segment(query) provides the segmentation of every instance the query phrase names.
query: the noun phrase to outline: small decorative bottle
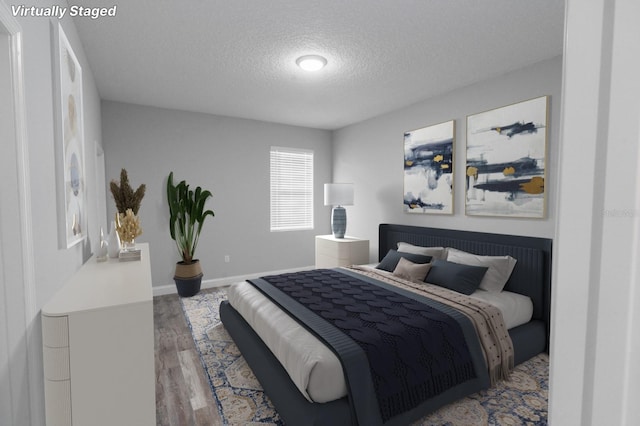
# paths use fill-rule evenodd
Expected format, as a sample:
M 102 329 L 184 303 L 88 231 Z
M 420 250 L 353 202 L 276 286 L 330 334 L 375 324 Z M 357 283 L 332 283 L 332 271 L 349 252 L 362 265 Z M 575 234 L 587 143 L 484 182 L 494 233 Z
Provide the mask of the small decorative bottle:
M 109 257 L 114 258 L 118 258 L 120 251 L 120 240 L 118 234 L 116 230 L 115 221 L 111 221 L 111 228 L 108 239 L 107 244 L 108 242 L 108 253 Z
M 108 258 L 108 243 L 106 240 L 105 241 L 103 228 L 101 226 L 100 231 L 100 245 L 98 249 L 96 254 L 96 258 L 98 262 L 103 262 L 107 260 Z

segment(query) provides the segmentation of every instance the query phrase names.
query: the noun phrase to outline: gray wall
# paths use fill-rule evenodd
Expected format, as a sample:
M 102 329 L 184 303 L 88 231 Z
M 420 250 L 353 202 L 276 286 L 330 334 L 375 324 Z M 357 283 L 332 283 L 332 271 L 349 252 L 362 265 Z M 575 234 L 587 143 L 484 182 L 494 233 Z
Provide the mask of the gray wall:
M 329 217 L 331 210 L 323 205 L 323 184 L 331 180 L 331 132 L 234 118 L 104 101 L 102 105 L 102 125 L 106 160 L 107 180 L 118 179 L 121 168 L 125 168 L 134 187 L 144 182 L 148 187 L 139 214 L 144 233 L 136 241 L 150 242 L 153 282 L 155 287 L 173 284 L 174 265 L 180 259 L 168 231 L 168 212 L 165 190 L 167 176 L 171 170 L 178 181 L 184 179 L 193 187 L 200 185 L 214 194 L 207 204 L 217 215 L 205 222 L 196 254 L 201 261 L 206 280 L 314 265 L 314 235 L 330 233 Z M 272 145 L 314 149 L 315 229 L 309 231 L 269 232 L 269 150 Z M 107 195 L 108 218 L 114 217 L 115 206 L 110 191 Z M 223 261 L 226 255 L 230 256 L 230 263 Z
M 83 89 L 85 180 L 86 185 L 88 238 L 84 242 L 68 249 L 60 249 L 58 245 L 57 228 L 59 221 L 56 212 L 56 172 L 53 109 L 50 21 L 45 18 L 21 18 L 20 22 L 24 31 L 26 105 L 30 163 L 30 177 L 32 197 L 33 229 L 35 254 L 38 307 L 42 306 L 85 261 L 99 242 L 99 215 L 97 211 L 96 170 L 95 144 L 101 145 L 101 103 L 92 75 L 72 20 L 62 19 L 64 30 L 82 67 Z
M 396 223 L 466 230 L 474 230 L 499 233 L 550 237 L 554 236 L 557 189 L 557 164 L 561 97 L 562 67 L 562 57 L 557 57 L 514 72 L 444 94 L 409 107 L 335 131 L 333 139 L 333 154 L 334 182 L 355 182 L 355 205 L 347 207 L 348 223 L 347 234 L 370 239 L 371 261 L 377 260 L 377 227 L 379 223 Z M 550 95 L 549 132 L 547 150 L 547 218 L 533 220 L 464 216 L 464 174 L 466 146 L 466 116 L 544 95 Z M 455 118 L 456 132 L 455 148 L 454 215 L 423 215 L 403 213 L 403 135 L 405 131 L 443 122 Z

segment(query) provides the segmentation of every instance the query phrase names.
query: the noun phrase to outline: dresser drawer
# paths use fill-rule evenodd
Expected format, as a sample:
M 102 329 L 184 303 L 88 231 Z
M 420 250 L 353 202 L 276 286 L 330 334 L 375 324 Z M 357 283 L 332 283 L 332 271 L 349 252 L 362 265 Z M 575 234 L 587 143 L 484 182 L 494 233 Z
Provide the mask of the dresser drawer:
M 44 380 L 45 396 L 46 426 L 72 426 L 71 403 L 71 380 L 59 381 Z
M 68 316 L 56 316 L 42 315 L 42 326 L 43 346 L 55 348 L 65 347 L 69 347 L 69 341 Z
M 45 379 L 56 381 L 69 380 L 70 378 L 69 347 L 59 348 L 54 348 L 46 346 L 43 346 L 43 367 Z

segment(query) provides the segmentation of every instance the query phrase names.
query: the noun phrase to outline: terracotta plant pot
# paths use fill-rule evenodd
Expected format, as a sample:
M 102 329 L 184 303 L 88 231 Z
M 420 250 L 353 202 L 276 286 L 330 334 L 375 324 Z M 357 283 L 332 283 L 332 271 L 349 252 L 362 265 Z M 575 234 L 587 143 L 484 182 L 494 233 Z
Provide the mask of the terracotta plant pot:
M 203 274 L 200 265 L 199 260 L 194 260 L 191 264 L 186 264 L 182 261 L 177 263 L 175 271 L 174 280 L 176 284 L 177 290 L 180 297 L 192 297 L 200 291 L 202 278 Z

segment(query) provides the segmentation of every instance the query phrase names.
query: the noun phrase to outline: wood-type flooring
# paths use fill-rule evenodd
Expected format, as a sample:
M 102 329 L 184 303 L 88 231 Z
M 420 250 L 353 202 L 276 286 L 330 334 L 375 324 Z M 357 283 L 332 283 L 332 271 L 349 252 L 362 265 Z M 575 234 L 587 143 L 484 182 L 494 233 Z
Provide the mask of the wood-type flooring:
M 185 319 L 177 293 L 163 296 L 154 297 L 155 370 L 156 374 L 156 425 L 169 426 L 212 425 L 222 425 L 221 420 L 189 328 Z

